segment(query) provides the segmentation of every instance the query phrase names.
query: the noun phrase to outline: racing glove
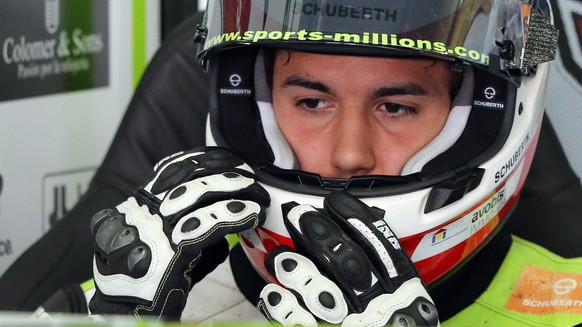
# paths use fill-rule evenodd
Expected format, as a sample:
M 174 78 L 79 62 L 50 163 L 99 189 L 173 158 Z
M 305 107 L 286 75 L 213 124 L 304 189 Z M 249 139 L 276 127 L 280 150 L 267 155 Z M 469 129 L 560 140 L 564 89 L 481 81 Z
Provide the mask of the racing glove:
M 281 284 L 267 284 L 260 294 L 258 309 L 272 322 L 277 322 L 285 326 L 299 325 L 316 326 L 318 321 L 346 326 L 439 326 L 437 310 L 411 260 L 401 247 L 400 242 L 386 223 L 374 210 L 347 192 L 339 191 L 325 197 L 323 211 L 319 211 L 310 206 L 291 203 L 283 204 L 284 220 L 296 248 L 294 252 L 290 248 L 278 247 L 267 255 L 265 263 L 267 269 Z
M 88 306 L 92 314 L 129 314 L 139 318 L 143 316 L 155 316 L 169 320 L 179 320 L 189 292 L 194 284 L 199 281 L 227 257 L 229 250 L 225 235 L 255 228 L 265 220 L 265 208 L 270 202 L 269 193 L 256 182 L 252 169 L 240 159 L 222 148 L 201 148 L 192 151 L 177 153 L 160 161 L 155 167 L 153 178 L 137 190 L 133 196 L 113 209 L 106 209 L 94 215 L 91 222 L 91 230 L 95 240 L 94 275 L 96 291 Z

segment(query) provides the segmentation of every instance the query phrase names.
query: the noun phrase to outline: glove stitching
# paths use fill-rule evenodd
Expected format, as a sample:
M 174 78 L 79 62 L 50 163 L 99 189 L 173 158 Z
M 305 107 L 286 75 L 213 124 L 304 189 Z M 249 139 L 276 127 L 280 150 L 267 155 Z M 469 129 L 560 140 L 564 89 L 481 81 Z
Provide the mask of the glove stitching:
M 215 225 L 210 229 L 203 235 L 195 239 L 189 240 L 184 240 L 180 243 L 179 248 L 182 244 L 184 245 L 188 245 L 202 242 L 214 234 L 217 229 L 227 227 L 244 225 L 250 220 L 257 218 L 251 229 L 256 228 L 258 224 L 258 216 L 255 212 L 242 220 L 235 222 L 220 222 Z
M 190 194 L 195 193 L 194 191 L 200 182 L 211 177 L 221 177 L 225 178 L 222 173 L 217 173 L 211 175 L 200 177 L 181 184 L 173 188 L 169 191 L 165 192 L 164 198 L 159 205 L 166 204 L 164 206 L 167 210 L 174 205 L 190 195 Z M 227 191 L 228 192 L 238 192 L 256 183 L 252 179 L 239 174 L 239 177 L 228 178 L 228 182 L 233 184 L 247 182 L 239 189 Z M 168 213 L 167 215 L 175 214 L 197 203 L 208 192 L 226 192 L 219 188 L 213 189 L 211 186 L 211 189 L 202 194 L 198 194 L 191 204 L 182 207 L 177 210 L 173 207 L 172 213 Z M 184 186 L 186 189 L 184 193 L 175 198 L 170 199 L 166 196 L 172 193 L 176 188 Z M 209 183 L 209 185 L 213 185 L 213 183 Z
M 406 303 L 413 298 L 417 298 L 419 296 L 413 296 L 416 294 L 409 294 L 407 297 L 398 303 L 397 303 L 391 307 L 390 311 L 386 312 L 383 313 L 381 319 L 380 317 L 374 321 L 376 322 L 374 323 L 383 323 L 384 319 L 385 318 L 387 313 L 390 312 L 389 316 L 386 318 L 390 319 L 396 311 L 403 308 L 402 305 Z M 397 307 L 397 309 L 394 308 Z M 364 312 L 366 311 L 365 309 Z
M 279 320 L 275 319 L 269 310 L 270 307 L 277 313 L 283 309 L 280 308 L 287 308 L 294 312 L 296 311 L 292 309 L 303 310 L 313 317 L 313 313 L 312 313 L 301 306 L 298 301 L 296 296 L 288 290 L 275 285 L 282 290 L 277 292 L 281 297 L 280 304 L 273 306 L 267 303 L 262 297 L 256 307 L 264 314 L 269 321 L 274 322 L 280 322 Z M 309 321 L 304 319 L 300 319 L 294 322 L 296 326 L 310 326 Z M 287 321 L 290 319 L 285 319 L 285 317 L 278 317 L 283 321 Z M 261 311 L 262 307 L 265 311 Z M 289 302 L 293 305 L 289 305 L 288 301 Z M 297 313 L 295 316 L 297 320 Z M 285 307 L 284 304 L 288 304 Z
M 431 299 L 427 295 L 426 290 L 413 290 L 412 292 L 407 294 L 405 298 L 398 302 L 396 302 L 391 306 L 389 311 L 382 312 L 382 316 L 372 322 L 375 323 L 384 323 L 385 317 L 389 318 L 386 321 L 390 319 L 397 310 L 404 308 L 413 303 L 415 299 L 420 298 Z M 377 297 L 370 302 L 378 303 L 373 301 L 383 296 L 384 297 L 392 296 L 399 291 L 397 290 L 393 293 L 384 293 Z M 350 316 L 359 315 L 366 313 L 371 304 L 369 304 L 363 312 L 359 313 L 353 313 L 347 316 L 346 319 Z M 402 305 L 408 304 L 408 305 L 404 306 Z M 387 316 L 388 312 L 390 314 Z
M 131 225 L 138 227 L 138 232 L 140 235 L 140 239 L 144 241 L 147 245 L 151 247 L 153 253 L 161 253 L 160 249 L 156 241 L 151 238 L 147 233 L 140 233 L 140 231 L 145 231 L 144 222 L 133 217 L 133 211 L 129 209 L 129 212 L 124 213 L 128 219 L 126 219 L 126 222 Z M 116 277 L 112 276 L 103 276 L 107 280 L 112 280 L 120 278 L 135 285 L 147 283 L 154 277 L 155 273 L 158 269 L 159 264 L 159 260 L 152 260 L 152 266 L 149 268 L 147 273 L 142 277 L 137 279 L 129 277 L 124 275 Z M 162 220 L 159 216 L 155 215 L 151 215 L 147 218 L 152 219 L 157 219 Z M 149 208 L 146 206 L 139 206 L 138 204 L 138 208 L 143 210 Z M 131 222 L 127 221 L 131 219 Z M 175 256 L 175 253 L 172 254 Z
M 152 304 L 148 307 L 144 305 L 138 305 L 134 310 L 134 315 L 139 318 L 140 318 L 140 316 L 138 312 L 139 309 L 143 309 L 151 312 L 157 303 L 159 299 L 160 293 L 168 278 L 176 263 L 176 261 L 179 257 L 180 256 L 175 255 L 172 259 L 170 263 L 165 271 L 161 281 L 157 288 L 156 292 L 152 301 Z
M 151 305 L 149 306 L 142 305 L 138 305 L 134 310 L 134 315 L 141 319 L 140 314 L 139 316 L 138 310 L 142 309 L 146 311 L 152 312 L 156 305 L 158 301 L 161 294 L 160 293 L 162 289 L 174 268 L 176 261 L 180 256 L 182 249 L 180 246 L 177 254 L 172 259 L 170 264 L 166 270 L 162 279 L 159 285 Z M 184 271 L 183 275 L 187 280 L 190 287 L 191 284 L 191 279 Z M 198 260 L 202 256 L 201 250 L 196 257 L 192 261 Z M 174 290 L 181 290 L 173 288 L 175 289 L 171 289 L 169 293 Z M 166 307 L 164 305 L 162 308 Z M 160 313 L 164 311 L 162 310 Z
M 253 214 L 242 220 L 238 225 L 236 222 L 218 223 L 203 236 L 199 238 L 192 240 L 182 242 L 178 245 L 178 249 L 172 258 L 171 262 L 166 270 L 162 279 L 159 285 L 162 286 L 157 289 L 151 306 L 149 307 L 143 305 L 139 305 L 134 311 L 134 315 L 139 318 L 138 310 L 143 309 L 151 312 L 155 306 L 159 299 L 160 293 L 168 278 L 176 263 L 177 258 L 181 257 L 182 250 L 185 246 L 195 244 L 205 240 L 213 234 L 215 230 L 221 227 L 226 226 L 234 226 L 241 225 L 249 221 L 249 220 L 257 217 L 257 214 Z M 258 218 L 253 226 L 256 227 L 258 224 Z M 201 256 L 201 251 L 198 256 L 193 260 L 195 260 Z M 189 284 L 192 281 L 188 278 Z
M 266 319 L 272 322 L 276 321 L 272 316 L 269 311 L 263 299 L 259 299 L 259 301 L 256 306 L 259 311 L 265 315 Z

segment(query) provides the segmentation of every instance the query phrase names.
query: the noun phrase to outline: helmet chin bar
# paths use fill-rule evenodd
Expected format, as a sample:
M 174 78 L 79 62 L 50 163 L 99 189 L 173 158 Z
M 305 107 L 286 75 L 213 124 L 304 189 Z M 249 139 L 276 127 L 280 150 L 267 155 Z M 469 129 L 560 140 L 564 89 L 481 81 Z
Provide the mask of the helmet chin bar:
M 535 150 L 537 136 L 528 141 L 528 150 L 522 154 L 509 175 L 491 192 L 484 194 L 489 186 L 482 184 L 473 191 L 466 194 L 461 200 L 435 211 L 427 213 L 418 212 L 418 208 L 422 207 L 433 188 L 429 187 L 401 195 L 366 197 L 360 198 L 383 217 L 400 239 L 402 245 L 415 263 L 425 283 L 432 284 L 444 279 L 447 275 L 451 274 L 480 250 L 499 230 L 508 218 L 518 199 Z M 295 248 L 283 223 L 282 214 L 282 207 L 286 202 L 297 201 L 319 208 L 323 207 L 323 196 L 300 194 L 261 182 L 271 195 L 271 205 L 267 210 L 267 219 L 264 225 L 255 230 L 240 234 L 242 246 L 254 267 L 268 281 L 270 277 L 263 265 L 265 255 L 278 245 L 284 245 Z M 496 174 L 489 169 L 488 174 L 482 177 L 490 182 L 483 183 L 489 185 Z
M 427 199 L 424 209 L 424 213 L 428 213 L 446 206 L 460 199 L 466 194 L 476 188 L 480 183 L 484 173 L 484 169 L 476 168 L 453 172 L 449 174 L 441 174 L 435 178 L 427 178 L 422 172 L 403 176 L 370 175 L 364 176 L 356 176 L 349 178 L 326 178 L 319 175 L 297 170 L 284 170 L 273 166 L 258 168 L 257 174 L 262 181 L 281 188 L 290 190 L 295 189 L 299 193 L 323 196 L 334 190 L 346 190 L 356 196 L 363 198 L 377 196 L 387 196 L 405 193 L 432 186 L 432 189 Z
M 519 197 L 533 158 L 543 114 L 543 102 L 546 79 L 537 77 L 547 76 L 549 65 L 543 65 L 538 71 L 536 77 L 524 79 L 524 84 L 513 97 L 512 106 L 520 110 L 509 110 L 513 116 L 505 121 L 500 130 L 506 134 L 501 145 L 493 142 L 494 153 L 489 153 L 477 167 L 466 170 L 471 190 L 466 192 L 457 200 L 431 211 L 423 210 L 430 203 L 431 193 L 456 180 L 462 185 L 465 180 L 460 170 L 453 169 L 431 175 L 423 172 L 406 176 L 377 176 L 355 177 L 345 180 L 335 181 L 331 185 L 343 187 L 354 193 L 370 206 L 382 213 L 384 218 L 400 239 L 403 246 L 411 257 L 425 282 L 432 287 L 452 274 L 491 240 L 507 220 Z M 265 225 L 252 232 L 241 234 L 241 245 L 257 271 L 266 279 L 270 278 L 263 265 L 264 255 L 279 244 L 294 247 L 282 221 L 281 204 L 293 201 L 309 204 L 317 208 L 322 208 L 323 196 L 330 191 L 321 187 L 325 180 L 316 175 L 292 171 L 281 171 L 263 166 L 257 172 L 260 181 L 272 196 L 272 203 L 267 212 L 268 218 Z M 273 180 L 285 184 L 272 184 Z

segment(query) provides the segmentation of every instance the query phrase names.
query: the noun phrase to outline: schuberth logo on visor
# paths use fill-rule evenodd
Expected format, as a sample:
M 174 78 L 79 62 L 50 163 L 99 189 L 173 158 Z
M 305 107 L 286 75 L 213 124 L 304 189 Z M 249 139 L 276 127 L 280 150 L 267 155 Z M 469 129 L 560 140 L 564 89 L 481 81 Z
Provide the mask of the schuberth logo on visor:
M 306 4 L 296 4 L 295 9 L 295 13 L 310 16 L 321 16 L 356 19 L 365 19 L 383 21 L 390 21 L 395 22 L 397 17 L 397 10 L 394 10 L 382 8 L 378 8 L 355 6 L 351 6 L 332 4 L 304 3 Z

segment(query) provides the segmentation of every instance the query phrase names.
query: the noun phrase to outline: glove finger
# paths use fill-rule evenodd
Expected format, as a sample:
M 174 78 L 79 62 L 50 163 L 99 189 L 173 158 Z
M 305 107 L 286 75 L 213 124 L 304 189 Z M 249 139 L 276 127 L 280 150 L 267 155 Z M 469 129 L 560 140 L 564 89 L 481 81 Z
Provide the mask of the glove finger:
M 336 284 L 326 277 L 321 274 L 313 262 L 306 257 L 294 252 L 288 250 L 284 247 L 278 247 L 267 255 L 266 260 L 266 265 L 271 274 L 285 287 L 295 292 L 300 297 L 307 308 L 310 312 L 320 319 L 330 323 L 336 324 L 341 322 L 348 314 L 348 307 L 341 290 Z M 295 305 L 285 303 L 281 305 L 284 314 L 296 308 Z
M 228 243 L 225 238 L 205 248 L 201 252 L 201 257 L 196 264 L 196 269 L 187 272 L 187 273 L 191 280 L 192 286 L 196 284 L 200 281 L 207 275 L 213 271 L 219 265 L 225 261 L 228 256 L 229 252 L 229 247 Z
M 177 186 L 166 194 L 159 207 L 160 214 L 166 217 L 174 215 L 174 219 L 179 219 L 185 212 L 189 212 L 193 208 L 198 208 L 222 200 L 234 198 L 237 199 L 254 201 L 267 207 L 270 202 L 270 197 L 266 190 L 261 186 L 252 178 L 247 177 L 235 172 L 226 172 L 222 173 L 201 177 Z
M 392 294 L 383 294 L 373 299 L 362 313 L 351 314 L 345 318 L 341 326 L 439 326 L 439 320 L 436 308 L 432 302 L 428 300 L 430 297 L 419 278 L 414 278 L 403 283 L 401 287 Z
M 257 307 L 262 314 L 270 321 L 279 323 L 285 326 L 298 326 L 313 327 L 317 326 L 317 322 L 311 313 L 310 313 L 301 306 L 294 294 L 279 285 L 273 284 L 267 284 L 260 293 L 259 301 Z
M 201 249 L 217 242 L 222 239 L 228 234 L 236 233 L 255 228 L 265 220 L 265 211 L 262 206 L 252 201 L 240 200 L 224 200 L 196 210 L 182 217 L 177 223 L 171 234 L 171 240 L 173 244 L 196 244 L 197 248 Z
M 386 292 L 391 293 L 398 289 L 403 282 L 419 275 L 409 257 L 402 248 L 398 239 L 383 218 L 375 214 L 373 210 L 361 201 L 347 192 L 340 191 L 331 193 L 324 199 L 324 208 L 327 214 L 356 242 L 362 247 L 378 270 L 387 287 Z
M 360 312 L 364 309 L 366 304 L 373 296 L 381 293 L 383 288 L 377 286 L 378 278 L 375 269 L 364 250 L 347 235 L 336 223 L 324 214 L 307 205 L 299 205 L 293 203 L 283 205 L 284 211 L 288 211 L 284 219 L 287 228 L 297 248 L 298 252 L 305 253 L 333 280 L 341 287 L 347 299 L 351 311 Z
M 253 170 L 245 163 L 226 149 L 215 147 L 203 147 L 189 151 L 176 153 L 161 160 L 154 168 L 155 175 L 149 183 L 143 189 L 152 194 L 160 194 L 180 184 L 196 178 L 212 174 L 228 171 L 236 171 L 243 175 L 249 176 L 253 176 Z

